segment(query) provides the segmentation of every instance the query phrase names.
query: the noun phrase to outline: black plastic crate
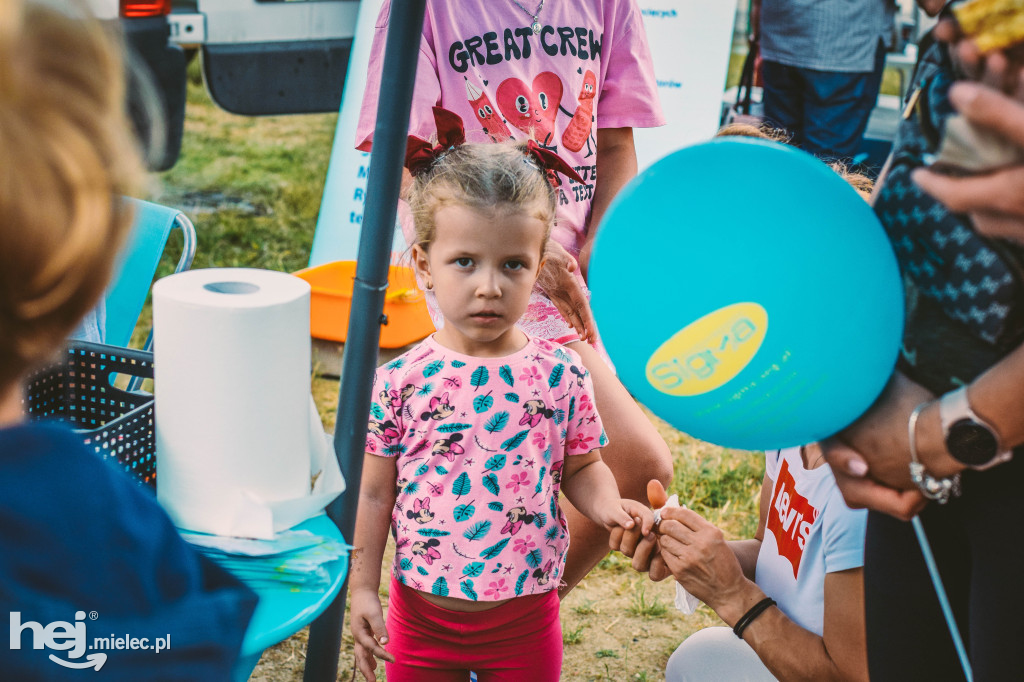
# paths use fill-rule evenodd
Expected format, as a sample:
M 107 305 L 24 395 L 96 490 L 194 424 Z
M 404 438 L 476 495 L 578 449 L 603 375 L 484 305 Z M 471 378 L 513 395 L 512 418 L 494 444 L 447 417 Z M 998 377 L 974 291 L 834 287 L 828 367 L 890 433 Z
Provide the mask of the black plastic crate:
M 25 406 L 31 420 L 56 419 L 67 423 L 81 435 L 85 444 L 103 458 L 113 458 L 129 474 L 150 487 L 155 487 L 156 473 L 154 399 L 151 393 L 124 390 L 113 385 L 119 376 L 153 378 L 153 353 L 100 344 L 76 341 L 69 344 L 61 358 L 30 376 L 25 388 Z

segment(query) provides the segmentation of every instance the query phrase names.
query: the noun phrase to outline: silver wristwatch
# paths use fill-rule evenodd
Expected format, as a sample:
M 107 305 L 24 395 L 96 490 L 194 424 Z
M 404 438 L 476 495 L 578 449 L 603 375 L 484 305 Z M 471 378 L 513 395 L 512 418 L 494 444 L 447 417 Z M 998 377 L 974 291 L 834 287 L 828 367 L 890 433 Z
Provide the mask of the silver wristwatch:
M 939 405 L 941 422 L 946 448 L 951 456 L 969 468 L 983 470 L 1012 459 L 1012 450 L 1002 448 L 997 432 L 971 409 L 967 394 L 967 387 L 964 386 L 942 396 Z

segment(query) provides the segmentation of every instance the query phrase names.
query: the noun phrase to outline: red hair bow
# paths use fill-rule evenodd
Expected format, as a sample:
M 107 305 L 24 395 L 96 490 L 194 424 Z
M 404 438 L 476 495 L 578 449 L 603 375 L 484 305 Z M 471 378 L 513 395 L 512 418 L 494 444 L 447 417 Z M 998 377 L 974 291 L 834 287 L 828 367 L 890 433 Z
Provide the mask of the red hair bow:
M 465 143 L 465 132 L 461 118 L 456 114 L 441 107 L 433 106 L 433 111 L 437 133 L 438 144 L 432 146 L 429 141 L 414 135 L 408 137 L 406 150 L 405 165 L 414 177 L 426 171 L 442 156 L 455 147 Z M 554 152 L 530 140 L 527 144 L 527 152 L 540 168 L 546 171 L 553 186 L 557 187 L 560 183 L 556 171 L 583 185 L 584 179 L 566 162 Z
M 430 142 L 414 135 L 409 136 L 407 142 L 405 165 L 414 177 L 428 170 L 437 159 L 452 148 L 465 143 L 465 133 L 461 117 L 443 108 L 434 106 L 433 111 L 437 133 L 438 142 L 437 146 L 431 146 Z
M 584 184 L 583 178 L 565 161 L 554 152 L 538 144 L 533 140 L 528 140 L 527 145 L 528 153 L 532 156 L 539 166 L 548 172 L 552 185 L 556 187 L 561 184 L 554 172 L 558 172 L 580 184 Z

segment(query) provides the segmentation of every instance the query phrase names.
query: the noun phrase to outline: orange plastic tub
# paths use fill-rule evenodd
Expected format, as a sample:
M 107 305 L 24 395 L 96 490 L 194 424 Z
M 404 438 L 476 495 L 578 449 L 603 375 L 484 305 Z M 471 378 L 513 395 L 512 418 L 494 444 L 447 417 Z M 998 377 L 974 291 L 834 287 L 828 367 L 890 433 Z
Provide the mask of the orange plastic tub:
M 294 275 L 307 281 L 312 287 L 311 310 L 311 337 L 344 343 L 347 335 L 356 266 L 355 261 L 339 261 L 297 271 Z M 418 289 L 412 268 L 390 265 L 384 310 L 388 323 L 381 327 L 380 348 L 400 348 L 426 337 L 435 330 L 429 315 L 423 293 Z

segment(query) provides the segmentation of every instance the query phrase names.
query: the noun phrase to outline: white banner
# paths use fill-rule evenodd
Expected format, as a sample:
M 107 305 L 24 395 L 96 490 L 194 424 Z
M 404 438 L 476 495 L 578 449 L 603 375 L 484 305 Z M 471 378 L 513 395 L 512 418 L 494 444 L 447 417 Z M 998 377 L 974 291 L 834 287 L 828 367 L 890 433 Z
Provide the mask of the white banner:
M 356 260 L 361 226 L 365 204 L 365 195 L 370 154 L 355 150 L 356 129 L 364 90 L 375 24 L 384 0 L 361 0 L 338 121 L 309 263 L 310 267 L 339 260 Z
M 680 148 L 711 138 L 718 128 L 732 42 L 737 0 L 690 0 L 686 2 L 649 0 L 639 0 L 652 53 L 660 99 L 668 124 L 659 128 L 635 130 L 635 138 L 639 169 L 644 169 L 660 158 Z

